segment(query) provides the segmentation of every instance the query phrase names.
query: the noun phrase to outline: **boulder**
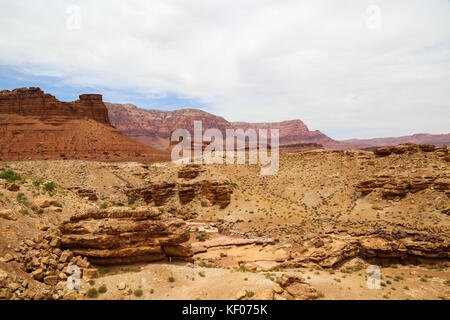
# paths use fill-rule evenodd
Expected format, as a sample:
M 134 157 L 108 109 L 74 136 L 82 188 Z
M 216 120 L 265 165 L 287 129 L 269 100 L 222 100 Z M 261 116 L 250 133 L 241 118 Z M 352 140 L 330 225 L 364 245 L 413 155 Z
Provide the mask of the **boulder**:
M 10 220 L 17 220 L 17 219 L 14 215 L 12 210 L 8 209 L 4 209 L 6 210 L 0 210 L 0 217 L 1 219 Z
M 286 298 L 289 298 L 289 295 L 293 297 L 293 299 L 306 300 L 313 300 L 319 297 L 316 289 L 312 287 L 309 283 L 306 282 L 304 278 L 299 275 L 295 274 L 283 274 L 278 281 L 279 285 L 289 294 Z
M 170 256 L 175 256 L 179 258 L 190 258 L 193 252 L 179 245 L 189 240 L 189 229 L 184 221 L 162 212 L 156 208 L 138 208 L 134 210 L 122 207 L 92 210 L 72 216 L 70 220 L 60 224 L 60 230 L 62 235 L 61 242 L 62 249 L 69 249 L 76 255 L 87 257 L 93 264 L 115 264 L 162 260 Z
M 41 198 L 37 198 L 33 201 L 35 205 L 41 208 L 47 208 L 56 203 L 57 202 L 55 199 L 48 197 L 39 197 Z

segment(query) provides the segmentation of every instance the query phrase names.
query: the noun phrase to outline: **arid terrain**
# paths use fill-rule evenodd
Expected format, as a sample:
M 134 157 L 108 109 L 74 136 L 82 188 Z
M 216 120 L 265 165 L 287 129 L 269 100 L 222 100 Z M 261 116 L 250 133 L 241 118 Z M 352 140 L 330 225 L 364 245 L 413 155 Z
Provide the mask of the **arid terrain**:
M 111 162 L 72 160 L 7 161 L 0 164 L 1 189 L 0 198 L 0 299 L 385 299 L 450 299 L 449 247 L 450 173 L 448 148 L 407 144 L 373 151 L 342 151 L 318 150 L 280 154 L 280 171 L 272 176 L 259 176 L 259 165 L 186 165 L 167 162 Z M 80 290 L 69 290 L 66 286 L 70 265 L 80 266 L 82 276 Z M 379 272 L 366 268 L 370 265 L 378 265 L 380 273 L 379 289 L 370 288 L 366 281 Z
M 76 102 L 62 102 L 36 87 L 0 91 L 0 299 L 240 299 L 289 300 L 302 299 L 450 299 L 450 222 L 450 157 L 447 146 L 408 143 L 372 150 L 333 150 L 341 145 L 318 131 L 311 131 L 299 120 L 268 124 L 230 123 L 222 118 L 197 110 L 190 109 L 171 112 L 143 111 L 134 107 L 105 106 L 101 95 L 83 94 Z M 260 175 L 261 164 L 185 164 L 169 161 L 169 149 L 159 150 L 145 144 L 167 143 L 171 132 L 178 127 L 190 129 L 193 120 L 207 121 L 205 127 L 254 129 L 279 128 L 281 141 L 279 171 L 272 175 Z M 260 150 L 244 148 L 236 151 L 246 157 Z M 108 122 L 118 117 L 117 129 Z M 127 131 L 134 124 L 137 131 Z

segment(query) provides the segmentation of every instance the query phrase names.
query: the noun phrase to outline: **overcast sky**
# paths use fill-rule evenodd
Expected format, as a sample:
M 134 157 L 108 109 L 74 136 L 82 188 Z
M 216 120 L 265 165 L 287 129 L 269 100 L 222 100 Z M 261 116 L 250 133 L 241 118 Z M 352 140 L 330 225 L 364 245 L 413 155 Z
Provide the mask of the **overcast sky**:
M 26 86 L 39 86 L 62 100 L 76 100 L 79 93 L 96 92 L 103 93 L 105 101 L 134 104 L 144 108 L 174 109 L 184 107 L 197 107 L 234 121 L 261 122 L 302 119 L 312 131 L 318 129 L 336 139 L 398 136 L 422 132 L 450 133 L 450 2 L 446 0 L 371 1 L 359 0 L 302 1 L 298 0 L 110 0 L 106 1 L 78 0 L 0 0 L 0 87 L 8 89 Z

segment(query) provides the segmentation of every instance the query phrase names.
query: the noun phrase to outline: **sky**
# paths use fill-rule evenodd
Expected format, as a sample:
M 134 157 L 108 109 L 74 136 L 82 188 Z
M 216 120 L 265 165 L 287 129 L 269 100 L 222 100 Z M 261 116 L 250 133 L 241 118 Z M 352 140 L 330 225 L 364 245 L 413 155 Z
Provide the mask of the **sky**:
M 450 1 L 446 0 L 371 0 L 318 0 L 314 1 L 292 0 L 104 0 L 1 0 L 0 5 L 0 89 L 37 86 L 64 101 L 74 101 L 83 93 L 101 93 L 107 102 L 136 104 L 140 108 L 172 110 L 182 108 L 197 108 L 222 116 L 230 121 L 267 122 L 300 119 L 312 130 L 320 130 L 335 139 L 400 136 L 418 133 L 450 133 Z

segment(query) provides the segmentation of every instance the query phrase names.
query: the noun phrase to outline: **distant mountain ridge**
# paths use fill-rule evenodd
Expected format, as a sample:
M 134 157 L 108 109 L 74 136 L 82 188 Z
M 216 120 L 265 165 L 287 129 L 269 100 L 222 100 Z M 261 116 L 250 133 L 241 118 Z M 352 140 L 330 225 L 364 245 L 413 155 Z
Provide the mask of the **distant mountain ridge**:
M 170 134 L 177 129 L 186 129 L 193 134 L 194 124 L 194 120 L 202 120 L 203 131 L 212 128 L 218 129 L 225 135 L 225 129 L 236 129 L 241 128 L 245 130 L 251 128 L 256 130 L 261 129 L 268 129 L 272 128 L 280 130 L 280 145 L 286 145 L 306 143 L 317 143 L 329 149 L 349 149 L 355 146 L 350 143 L 337 141 L 332 139 L 319 131 L 310 131 L 306 125 L 300 120 L 292 120 L 270 123 L 262 123 L 230 122 L 223 118 L 198 109 L 181 109 L 173 111 L 151 110 L 142 109 L 130 104 L 121 104 L 105 103 L 109 113 L 110 123 L 123 133 L 139 141 L 148 145 L 162 150 L 168 148 L 170 141 Z
M 393 146 L 404 143 L 427 144 L 432 144 L 438 146 L 446 145 L 450 145 L 450 134 L 434 134 L 420 133 L 408 136 L 394 137 L 381 138 L 365 139 L 353 139 L 343 140 L 346 142 L 355 144 L 366 145 L 370 147 L 374 147 L 391 145 Z

